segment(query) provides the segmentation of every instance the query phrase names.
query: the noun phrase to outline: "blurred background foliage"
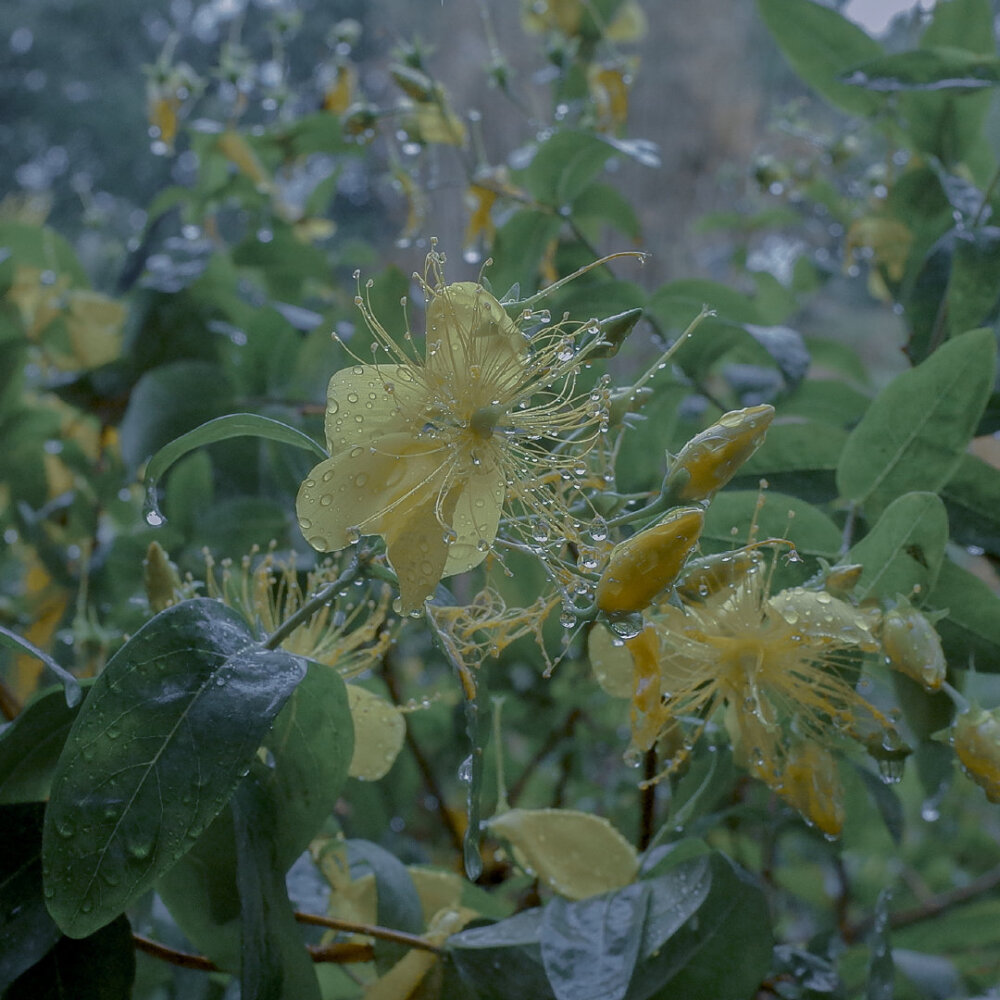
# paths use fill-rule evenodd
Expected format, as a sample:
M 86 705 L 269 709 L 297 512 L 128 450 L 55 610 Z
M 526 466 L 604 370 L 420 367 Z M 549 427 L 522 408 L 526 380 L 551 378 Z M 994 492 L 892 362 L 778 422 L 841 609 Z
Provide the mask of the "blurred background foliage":
M 148 496 L 141 475 L 150 455 L 209 419 L 245 411 L 321 437 L 327 378 L 351 360 L 341 343 L 360 331 L 355 268 L 372 280 L 371 309 L 395 335 L 405 329 L 400 303 L 434 236 L 449 255 L 449 280 L 486 276 L 499 297 L 514 285 L 524 297 L 607 252 L 638 248 L 653 255 L 641 269 L 616 261 L 559 291 L 550 308 L 583 319 L 642 308 L 643 319 L 610 370 L 625 385 L 709 303 L 717 313 L 677 356 L 617 453 L 621 493 L 657 491 L 670 453 L 726 410 L 771 401 L 779 413 L 766 442 L 712 506 L 701 550 L 719 551 L 745 538 L 763 477 L 781 500 L 761 517 L 798 544 L 806 565 L 783 567 L 782 586 L 801 582 L 852 541 L 894 561 L 904 584 L 925 580 L 956 686 L 977 665 L 966 692 L 991 708 L 1000 697 L 998 396 L 974 414 L 959 401 L 939 415 L 955 432 L 945 459 L 907 454 L 920 471 L 880 495 L 846 445 L 865 415 L 904 405 L 892 380 L 970 328 L 997 326 L 999 272 L 995 4 L 957 0 L 901 13 L 878 42 L 820 5 L 679 0 L 668 12 L 623 0 L 528 5 L 374 1 L 86 3 L 42 0 L 0 8 L 0 178 L 0 434 L 0 623 L 89 680 L 155 610 L 157 566 L 184 597 L 222 594 L 256 626 L 246 582 L 268 548 L 305 571 L 316 563 L 292 516 L 291 499 L 313 463 L 302 451 L 269 439 L 234 438 L 186 453 Z M 618 996 L 987 997 L 1000 982 L 1000 819 L 934 736 L 952 722 L 952 703 L 898 676 L 872 697 L 903 706 L 899 725 L 916 752 L 898 784 L 859 764 L 846 773 L 846 824 L 835 845 L 714 752 L 701 754 L 654 798 L 673 859 L 647 857 L 647 877 L 669 879 L 679 863 L 716 890 L 680 923 L 716 926 L 725 947 L 710 953 L 674 937 L 675 973 L 656 967 L 651 946 Z M 558 623 L 548 622 L 483 667 L 477 732 L 450 666 L 420 629 L 404 629 L 360 684 L 387 707 L 371 755 L 396 761 L 385 776 L 329 774 L 334 819 L 308 832 L 319 865 L 295 864 L 287 881 L 294 908 L 431 933 L 393 859 L 455 872 L 463 866 L 470 754 L 476 752 L 474 793 L 491 805 L 499 794 L 484 691 L 500 699 L 508 802 L 596 813 L 648 848 L 621 706 L 595 686 L 578 641 L 548 679 L 543 658 L 566 653 Z M 82 952 L 50 922 L 27 933 L 21 958 L 0 957 L 7 997 L 42 996 L 58 970 L 105 967 L 106 997 L 236 997 L 237 979 L 139 952 L 121 920 L 85 938 Z M 323 997 L 480 995 L 580 995 L 593 970 L 539 973 L 538 927 L 463 945 L 439 971 L 379 995 L 377 985 L 403 953 L 379 950 L 358 966 L 317 963 Z M 2 649 L 4 715 L 22 719 L 0 737 L 0 794 L 13 840 L 39 865 L 40 812 L 61 742 L 26 780 L 18 748 L 70 728 L 36 656 Z M 204 840 L 128 913 L 133 931 L 232 970 L 232 926 L 202 926 L 187 893 L 202 885 L 206 904 L 234 901 L 198 879 L 217 847 Z M 498 920 L 552 898 L 488 837 L 477 885 L 456 890 L 471 912 Z M 908 490 L 939 495 L 950 520 L 950 540 L 929 531 L 911 565 L 876 531 L 887 508 Z M 321 858 L 342 831 L 381 884 L 377 912 Z M 530 560 L 495 582 L 512 606 L 528 606 L 545 584 Z M 342 613 L 399 627 L 375 588 L 345 598 Z M 300 975 L 295 960 L 270 952 L 258 982 L 244 967 L 242 996 L 269 996 L 267 974 Z M 754 875 L 744 923 L 730 923 L 718 900 L 750 891 L 722 853 Z M 923 45 L 946 62 L 877 63 Z M 885 430 L 874 416 L 851 447 L 862 451 Z M 634 900 L 621 926 L 654 935 Z M 840 72 L 869 65 L 867 86 L 847 86 Z M 550 904 L 546 918 L 565 936 L 573 921 Z M 288 928 L 260 921 L 281 953 Z M 510 981 L 490 985 L 499 959 L 513 968 Z M 968 93 L 939 85 L 960 76 Z M 346 752 L 326 734 L 330 759 Z

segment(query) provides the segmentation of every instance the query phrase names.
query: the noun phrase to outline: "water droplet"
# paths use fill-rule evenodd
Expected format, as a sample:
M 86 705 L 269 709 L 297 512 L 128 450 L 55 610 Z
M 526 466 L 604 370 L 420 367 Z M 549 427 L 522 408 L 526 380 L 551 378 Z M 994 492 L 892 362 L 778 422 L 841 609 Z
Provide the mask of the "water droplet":
M 458 770 L 458 779 L 464 783 L 470 783 L 473 775 L 473 757 L 470 753 L 461 763 Z

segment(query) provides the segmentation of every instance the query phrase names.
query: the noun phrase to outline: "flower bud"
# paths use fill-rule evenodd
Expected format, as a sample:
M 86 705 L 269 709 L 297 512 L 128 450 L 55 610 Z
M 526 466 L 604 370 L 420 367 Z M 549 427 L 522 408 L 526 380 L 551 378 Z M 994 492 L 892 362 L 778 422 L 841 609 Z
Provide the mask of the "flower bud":
M 143 564 L 143 574 L 144 586 L 150 607 L 155 614 L 178 602 L 181 583 L 176 566 L 170 561 L 166 552 L 159 543 L 154 541 L 149 546 Z
M 902 604 L 884 614 L 881 635 L 883 650 L 891 666 L 932 691 L 939 689 L 945 678 L 947 666 L 939 637 L 933 626 L 925 616 L 907 604 Z
M 746 462 L 761 444 L 775 412 L 772 406 L 765 404 L 726 413 L 714 424 L 694 437 L 682 448 L 666 479 L 666 489 L 676 488 L 675 499 L 687 501 L 708 499 L 733 477 L 742 464 Z
M 782 779 L 767 781 L 783 799 L 826 835 L 832 837 L 840 836 L 844 821 L 844 794 L 835 759 L 829 750 L 812 741 L 802 741 L 793 747 L 786 759 Z
M 1000 720 L 996 713 L 976 708 L 957 716 L 952 733 L 952 741 L 957 755 L 969 777 L 983 788 L 990 802 L 1000 803 Z
M 689 603 L 702 602 L 726 587 L 732 587 L 741 581 L 757 564 L 759 559 L 750 549 L 738 549 L 693 560 L 685 568 L 676 585 L 677 592 Z
M 659 523 L 642 531 L 615 546 L 596 588 L 596 606 L 603 612 L 614 615 L 640 611 L 649 606 L 657 595 L 674 582 L 701 533 L 705 513 L 699 508 L 678 508 L 665 516 Z

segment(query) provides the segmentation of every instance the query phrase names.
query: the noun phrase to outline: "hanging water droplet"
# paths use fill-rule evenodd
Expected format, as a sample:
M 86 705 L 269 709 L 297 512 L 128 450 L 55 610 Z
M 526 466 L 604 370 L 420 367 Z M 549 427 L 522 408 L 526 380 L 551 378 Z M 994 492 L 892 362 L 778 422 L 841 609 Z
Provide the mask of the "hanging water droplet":
M 458 779 L 462 782 L 467 784 L 472 781 L 473 771 L 473 758 L 470 753 L 461 763 L 458 770 Z

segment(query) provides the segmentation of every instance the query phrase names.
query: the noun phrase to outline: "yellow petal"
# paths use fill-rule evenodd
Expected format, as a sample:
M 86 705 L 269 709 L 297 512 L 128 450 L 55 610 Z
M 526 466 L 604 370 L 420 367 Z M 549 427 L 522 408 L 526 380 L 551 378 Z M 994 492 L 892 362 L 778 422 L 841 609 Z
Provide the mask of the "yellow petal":
M 482 562 L 496 537 L 505 493 L 502 471 L 497 467 L 491 472 L 475 475 L 460 486 L 451 523 L 455 537 L 448 550 L 448 555 L 443 572 L 445 576 L 461 573 L 473 568 Z
M 351 777 L 372 781 L 382 778 L 391 768 L 403 746 L 406 730 L 405 720 L 397 708 L 381 697 L 355 684 L 347 684 L 349 705 L 355 733 L 354 750 L 348 773 Z
M 385 519 L 385 536 L 388 558 L 398 578 L 402 614 L 409 614 L 421 611 L 424 602 L 433 592 L 442 577 L 448 554 L 445 533 L 458 493 L 455 489 L 438 505 L 436 493 L 430 501 L 404 514 L 398 510 Z M 439 514 L 444 520 L 444 525 L 439 518 Z
M 871 618 L 863 611 L 823 591 L 819 592 L 792 587 L 772 597 L 769 603 L 770 608 L 777 611 L 789 624 L 801 630 L 804 635 L 825 645 L 854 646 L 862 650 L 876 651 L 879 647 L 870 630 Z
M 805 742 L 798 745 L 786 761 L 781 782 L 768 782 L 784 799 L 827 836 L 838 836 L 842 830 L 844 819 L 843 791 L 835 758 L 829 751 L 814 742 Z
M 409 365 L 359 365 L 338 371 L 331 378 L 327 391 L 326 434 L 329 452 L 333 455 L 361 444 L 368 445 L 381 435 L 406 430 L 407 420 L 400 411 L 402 407 L 405 412 L 413 412 L 420 404 L 412 404 L 420 392 Z
M 588 636 L 588 654 L 595 677 L 605 693 L 613 697 L 628 699 L 632 697 L 634 668 L 632 656 L 620 638 L 616 646 L 614 635 L 605 627 L 596 623 Z
M 525 363 L 527 341 L 496 299 L 480 285 L 472 282 L 461 282 L 443 286 L 437 289 L 427 308 L 427 370 L 459 385 L 481 378 L 489 380 L 492 385 L 511 379 L 516 383 Z
M 296 507 L 300 526 L 309 544 L 321 551 L 335 551 L 357 540 L 351 529 L 359 534 L 383 534 L 388 524 L 407 521 L 415 508 L 434 504 L 444 471 L 442 450 L 436 441 L 416 438 L 409 434 L 390 434 L 377 439 L 377 446 L 366 447 L 357 442 L 348 450 L 339 452 L 315 467 L 300 487 Z

